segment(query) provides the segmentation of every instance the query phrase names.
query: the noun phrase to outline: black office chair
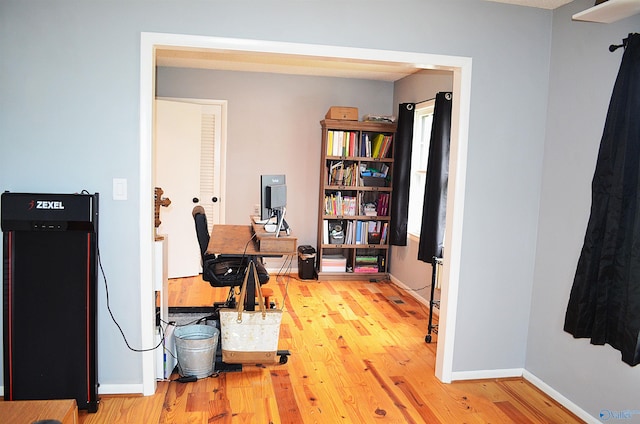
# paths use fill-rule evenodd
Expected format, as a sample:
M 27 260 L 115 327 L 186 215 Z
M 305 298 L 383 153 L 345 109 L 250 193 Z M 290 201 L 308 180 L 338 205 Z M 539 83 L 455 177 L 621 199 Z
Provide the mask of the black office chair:
M 222 308 L 232 308 L 236 307 L 235 298 L 235 288 L 242 285 L 249 261 L 247 256 L 242 257 L 223 255 L 207 254 L 207 250 L 210 237 L 208 229 L 207 218 L 203 206 L 195 206 L 192 212 L 195 223 L 196 232 L 201 254 L 203 271 L 202 276 L 203 280 L 209 282 L 212 287 L 229 287 L 229 293 L 225 302 L 217 302 L 213 305 L 215 310 Z M 259 281 L 261 285 L 267 283 L 270 277 L 263 263 L 261 258 L 257 258 L 254 262 Z

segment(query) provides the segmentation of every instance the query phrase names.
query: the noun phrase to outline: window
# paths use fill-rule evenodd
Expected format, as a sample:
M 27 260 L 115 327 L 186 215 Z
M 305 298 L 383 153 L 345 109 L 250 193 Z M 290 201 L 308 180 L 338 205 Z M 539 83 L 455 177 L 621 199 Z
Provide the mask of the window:
M 429 100 L 416 105 L 414 115 L 414 127 L 412 147 L 411 172 L 409 199 L 408 224 L 408 233 L 416 237 L 420 236 L 425 183 L 432 123 L 435 100 Z

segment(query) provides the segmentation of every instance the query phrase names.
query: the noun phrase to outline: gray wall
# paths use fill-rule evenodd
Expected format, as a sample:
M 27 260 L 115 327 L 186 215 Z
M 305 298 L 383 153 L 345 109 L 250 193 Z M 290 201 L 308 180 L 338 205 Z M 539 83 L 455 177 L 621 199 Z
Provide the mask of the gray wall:
M 619 49 L 613 53 L 608 52 L 609 44 L 620 44 L 622 39 L 639 28 L 640 16 L 636 16 L 608 25 L 570 21 L 571 15 L 590 6 L 591 1 L 578 1 L 560 9 L 554 14 L 547 133 L 542 179 L 539 226 L 526 361 L 526 369 L 595 417 L 604 409 L 616 411 L 639 409 L 638 396 L 640 392 L 640 367 L 631 368 L 621 361 L 620 353 L 609 346 L 593 346 L 585 339 L 576 340 L 570 335 L 562 331 L 567 303 L 584 237 L 591 204 L 591 183 L 607 110 L 623 51 Z M 635 415 L 630 422 L 640 422 L 640 415 Z
M 300 245 L 307 244 L 315 246 L 317 236 L 318 198 L 321 132 L 320 121 L 332 105 L 358 106 L 360 118 L 365 114 L 392 114 L 393 83 L 389 82 L 352 79 L 269 74 L 257 72 L 237 72 L 174 68 L 158 68 L 156 85 L 158 96 L 228 100 L 227 183 L 226 224 L 241 224 L 246 222 L 255 204 L 260 202 L 259 179 L 260 174 L 286 174 L 288 198 L 287 221 L 297 235 Z M 267 265 L 277 260 L 267 258 Z
M 381 1 L 364 5 L 358 1 L 179 1 L 4 1 L 0 3 L 0 190 L 73 192 L 83 189 L 104 193 L 101 209 L 101 253 L 109 284 L 111 307 L 133 346 L 139 347 L 138 185 L 139 181 L 139 44 L 141 31 L 193 34 L 397 50 L 473 57 L 473 66 L 465 213 L 454 358 L 454 372 L 524 367 L 533 277 L 546 117 L 553 12 L 476 0 L 429 0 Z M 106 311 L 104 288 L 100 288 L 99 365 L 101 384 L 141 383 L 139 355 L 127 349 Z M 129 179 L 129 201 L 111 201 L 111 181 L 114 176 Z M 596 91 L 609 83 L 595 78 L 574 91 Z M 581 32 L 565 16 L 553 31 Z M 555 206 L 552 194 L 546 194 L 547 205 Z M 334 23 L 331 31 L 325 30 L 328 21 Z M 583 64 L 593 64 L 591 55 Z M 575 103 L 582 111 L 588 105 Z M 613 31 L 614 25 L 600 31 Z

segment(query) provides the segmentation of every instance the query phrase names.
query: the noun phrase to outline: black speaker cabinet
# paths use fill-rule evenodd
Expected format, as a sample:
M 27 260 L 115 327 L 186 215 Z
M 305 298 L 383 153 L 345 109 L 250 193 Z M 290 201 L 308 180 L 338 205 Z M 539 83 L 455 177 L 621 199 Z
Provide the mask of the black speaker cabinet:
M 4 192 L 1 197 L 1 226 L 3 234 L 3 260 L 4 400 L 76 399 L 79 408 L 94 412 L 98 410 L 97 354 L 98 194 L 33 194 Z

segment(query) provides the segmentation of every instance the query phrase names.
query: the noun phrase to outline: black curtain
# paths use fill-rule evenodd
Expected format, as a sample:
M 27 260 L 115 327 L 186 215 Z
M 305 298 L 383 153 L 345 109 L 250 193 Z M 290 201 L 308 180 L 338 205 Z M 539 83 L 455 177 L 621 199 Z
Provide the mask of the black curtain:
M 608 110 L 592 184 L 592 204 L 583 247 L 580 255 L 565 317 L 564 330 L 577 338 L 590 338 L 590 342 L 595 345 L 608 344 L 621 352 L 623 361 L 633 367 L 640 362 L 640 212 L 638 203 L 640 189 L 640 34 L 631 34 L 628 39 Z
M 407 245 L 407 230 L 410 181 L 414 115 L 415 103 L 403 103 L 399 105 L 398 124 L 394 145 L 394 164 L 392 176 L 393 190 L 393 201 L 391 204 L 390 212 L 391 216 L 389 238 L 389 244 L 394 245 L 403 246 Z
M 452 92 L 440 92 L 436 96 L 429 149 L 429 154 L 427 166 L 424 198 L 421 230 L 418 254 L 418 259 L 422 261 L 432 263 L 434 257 L 441 258 L 443 252 L 446 211 L 449 159 L 452 101 Z

